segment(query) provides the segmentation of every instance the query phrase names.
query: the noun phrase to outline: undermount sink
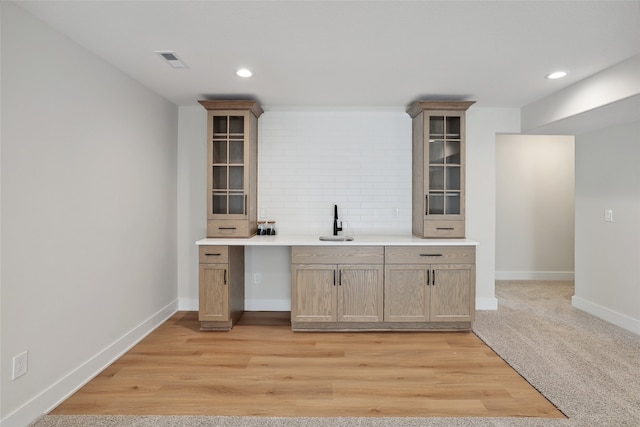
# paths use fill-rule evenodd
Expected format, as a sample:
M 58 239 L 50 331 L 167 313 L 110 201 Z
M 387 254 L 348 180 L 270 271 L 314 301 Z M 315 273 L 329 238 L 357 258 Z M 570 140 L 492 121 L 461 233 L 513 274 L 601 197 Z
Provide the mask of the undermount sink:
M 320 235 L 319 240 L 324 241 L 353 241 L 355 237 L 351 236 L 321 236 Z

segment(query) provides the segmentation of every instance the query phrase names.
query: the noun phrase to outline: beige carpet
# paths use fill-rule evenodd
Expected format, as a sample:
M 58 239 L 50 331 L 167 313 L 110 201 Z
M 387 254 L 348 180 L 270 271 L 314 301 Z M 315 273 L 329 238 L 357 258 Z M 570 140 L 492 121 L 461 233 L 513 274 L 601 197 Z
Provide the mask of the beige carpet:
M 68 427 L 81 426 L 120 427 L 219 426 L 224 427 L 251 426 L 277 426 L 285 427 L 302 426 L 388 427 L 392 426 L 413 427 L 565 427 L 640 427 L 640 337 L 602 321 L 571 307 L 572 282 L 497 282 L 496 291 L 499 302 L 499 310 L 478 312 L 473 331 L 535 387 L 570 418 L 562 420 L 535 418 L 313 418 L 181 416 L 43 416 L 31 425 L 35 427 Z

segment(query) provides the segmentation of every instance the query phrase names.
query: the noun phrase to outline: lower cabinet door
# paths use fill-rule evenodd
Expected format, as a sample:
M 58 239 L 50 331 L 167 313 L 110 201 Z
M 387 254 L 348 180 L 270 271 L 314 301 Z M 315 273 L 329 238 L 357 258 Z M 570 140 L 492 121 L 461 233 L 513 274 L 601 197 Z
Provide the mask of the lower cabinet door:
M 229 302 L 229 273 L 227 264 L 200 264 L 199 275 L 200 284 L 199 289 L 199 321 L 226 321 L 230 320 Z
M 384 270 L 382 265 L 340 265 L 338 272 L 338 321 L 343 322 L 379 322 L 383 320 L 384 279 L 383 278 Z
M 436 322 L 469 322 L 473 320 L 475 316 L 475 266 L 472 264 L 445 264 L 441 265 L 433 265 L 432 268 L 430 309 L 431 313 L 430 320 Z
M 387 322 L 425 322 L 429 320 L 429 302 L 430 298 L 429 287 L 430 269 L 428 265 L 387 265 L 385 269 L 384 300 L 384 320 Z
M 312 264 L 292 264 L 292 308 L 291 318 L 292 322 L 335 322 L 337 310 L 337 288 L 336 265 Z

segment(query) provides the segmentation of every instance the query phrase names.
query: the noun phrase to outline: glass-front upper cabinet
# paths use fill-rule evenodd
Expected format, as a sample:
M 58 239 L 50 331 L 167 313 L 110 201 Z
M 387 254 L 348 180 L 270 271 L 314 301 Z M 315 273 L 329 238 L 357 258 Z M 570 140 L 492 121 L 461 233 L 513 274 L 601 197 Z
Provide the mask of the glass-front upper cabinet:
M 207 181 L 208 185 L 207 208 L 207 237 L 250 237 L 257 232 L 257 121 L 263 110 L 255 101 L 199 101 L 208 111 L 208 164 Z
M 474 102 L 423 101 L 419 101 L 412 104 L 407 111 L 413 119 L 413 196 L 412 200 L 413 218 L 413 235 L 424 238 L 465 238 L 465 112 Z
M 226 115 L 213 117 L 213 161 L 211 166 L 213 175 L 212 186 L 212 213 L 222 215 L 235 214 L 246 215 L 246 195 L 244 183 L 245 178 L 244 137 L 244 116 L 236 116 Z
M 461 149 L 460 117 L 440 116 L 429 116 L 429 123 L 428 154 L 429 168 L 428 185 L 425 199 L 427 215 L 461 215 L 462 172 L 461 163 L 462 158 Z

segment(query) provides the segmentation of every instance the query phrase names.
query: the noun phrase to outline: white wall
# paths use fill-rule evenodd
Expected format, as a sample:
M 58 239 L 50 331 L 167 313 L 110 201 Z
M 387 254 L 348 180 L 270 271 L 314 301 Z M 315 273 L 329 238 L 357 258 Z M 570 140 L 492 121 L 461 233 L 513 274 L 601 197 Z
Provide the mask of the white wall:
M 177 308 L 176 278 L 177 108 L 100 59 L 38 21 L 13 4 L 2 1 L 1 138 L 1 356 L 1 425 L 22 426 L 46 411 L 136 342 Z M 12 356 L 29 351 L 28 373 L 12 382 Z
M 498 135 L 496 150 L 496 174 L 497 178 L 496 213 L 496 277 L 500 280 L 573 280 L 574 262 L 574 136 Z
M 479 241 L 476 257 L 476 307 L 480 309 L 497 309 L 498 304 L 495 295 L 495 280 L 496 192 L 496 135 L 502 133 L 516 133 L 520 131 L 520 113 L 518 109 L 472 108 L 467 113 L 467 124 L 466 215 L 467 238 Z
M 207 114 L 205 109 L 199 105 L 190 107 L 179 107 L 178 149 L 178 196 L 177 216 L 178 220 L 177 231 L 177 264 L 179 305 L 181 310 L 198 311 L 198 249 L 195 242 L 206 236 L 206 188 L 207 148 L 206 144 L 207 130 Z
M 640 335 L 640 120 L 635 122 L 576 136 L 576 242 L 575 295 L 572 301 L 573 305 Z M 604 222 L 604 209 L 613 210 L 613 222 Z
M 332 232 L 333 204 L 337 204 L 347 232 L 355 234 L 411 234 L 411 118 L 401 109 L 371 110 L 280 110 L 265 108 L 266 112 L 259 118 L 259 212 L 263 217 L 276 220 L 280 234 L 327 234 Z M 468 112 L 467 189 L 468 237 L 480 241 L 478 252 L 478 307 L 495 309 L 494 282 L 495 199 L 495 137 L 497 132 L 515 132 L 519 130 L 519 111 L 515 110 L 474 108 Z M 205 237 L 206 211 L 205 205 L 206 111 L 201 107 L 181 107 L 179 151 L 179 174 L 180 202 L 179 269 L 180 308 L 197 310 L 197 254 L 194 241 Z M 250 310 L 290 310 L 290 257 L 288 248 L 246 248 L 246 307 Z M 254 283 L 254 273 L 261 274 L 261 284 Z M 394 216 L 397 207 L 399 214 Z
M 523 131 L 545 132 L 551 130 L 556 133 L 577 135 L 575 142 L 575 295 L 572 301 L 573 305 L 610 322 L 640 334 L 640 272 L 637 266 L 640 256 L 640 217 L 638 213 L 640 182 L 639 176 L 640 124 L 640 55 L 631 58 L 538 101 L 522 109 Z M 613 209 L 614 223 L 604 223 L 604 209 Z

